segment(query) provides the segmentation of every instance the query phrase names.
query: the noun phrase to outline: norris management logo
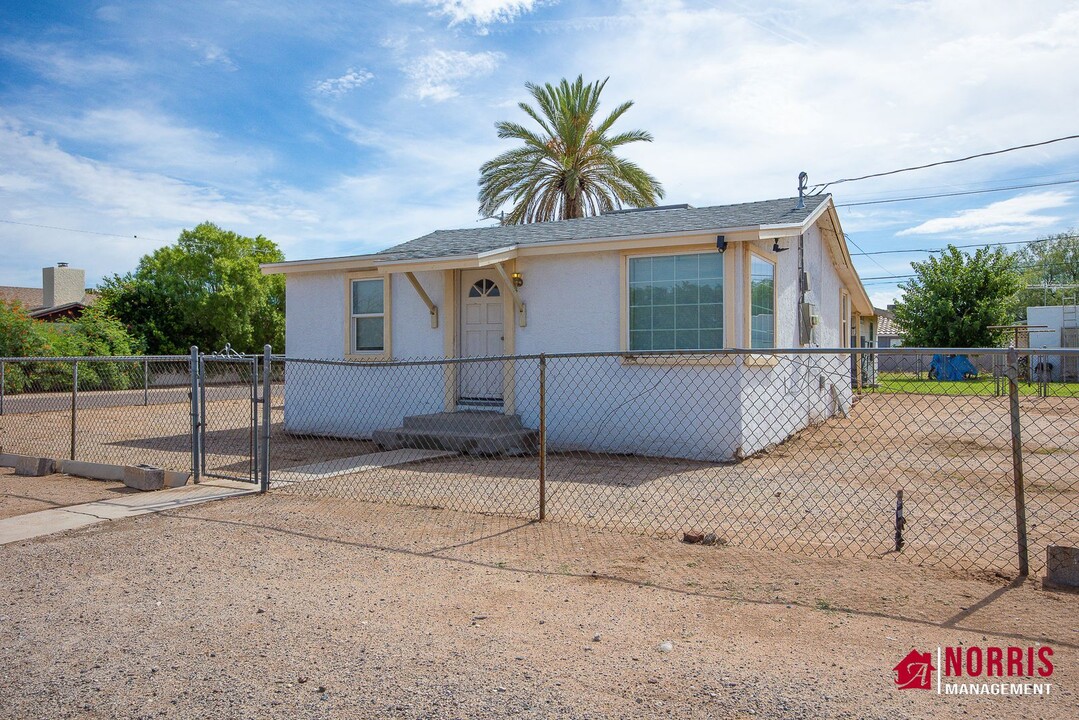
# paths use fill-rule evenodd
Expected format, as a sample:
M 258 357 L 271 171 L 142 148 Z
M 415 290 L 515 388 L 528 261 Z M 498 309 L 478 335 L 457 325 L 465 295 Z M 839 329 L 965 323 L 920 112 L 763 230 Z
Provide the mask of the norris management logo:
M 957 646 L 936 649 L 935 658 L 932 653 L 913 649 L 893 668 L 897 690 L 934 690 L 941 695 L 1049 695 L 1052 688 L 1051 678 L 1054 669 L 1052 661 L 1053 650 L 1048 646 L 1033 647 Z

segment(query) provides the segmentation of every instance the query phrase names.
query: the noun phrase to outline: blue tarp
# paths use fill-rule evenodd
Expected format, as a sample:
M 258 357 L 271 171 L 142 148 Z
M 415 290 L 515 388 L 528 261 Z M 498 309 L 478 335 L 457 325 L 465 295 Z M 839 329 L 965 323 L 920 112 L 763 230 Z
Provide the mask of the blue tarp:
M 959 381 L 977 376 L 977 370 L 965 355 L 948 356 L 938 354 L 933 356 L 931 363 L 932 377 L 939 381 Z

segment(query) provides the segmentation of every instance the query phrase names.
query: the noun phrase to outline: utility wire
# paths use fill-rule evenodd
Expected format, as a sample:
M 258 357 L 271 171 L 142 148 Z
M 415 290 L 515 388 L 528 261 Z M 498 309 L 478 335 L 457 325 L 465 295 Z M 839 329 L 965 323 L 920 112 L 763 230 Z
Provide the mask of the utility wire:
M 1068 140 L 1079 139 L 1079 134 L 1055 138 L 1049 140 L 980 153 L 960 158 L 901 168 L 884 172 L 874 173 L 856 177 L 844 178 L 813 186 L 814 194 L 819 195 L 829 186 L 837 184 L 893 175 L 906 172 L 968 161 L 974 159 L 1002 154 L 1019 150 L 1043 146 Z
M 852 253 L 851 257 L 860 256 L 870 256 L 888 254 L 919 253 L 929 253 L 942 252 L 948 248 L 931 248 L 927 249 L 918 249 L 892 250 Z M 1028 244 L 1046 241 L 1049 238 L 1037 238 L 1039 239 L 1030 240 L 984 243 L 978 243 L 965 245 L 953 246 L 958 249 L 979 248 L 983 247 Z M 1079 238 L 1079 235 L 1066 235 L 1059 238 L 1060 239 L 1074 239 Z
M 1044 263 L 1016 265 L 1016 268 L 1020 270 L 1045 269 L 1061 268 L 1067 270 L 1071 270 L 1071 264 L 1064 262 L 1056 262 L 1054 263 Z M 894 280 L 914 277 L 918 277 L 916 273 L 910 273 L 906 274 L 894 274 L 861 278 L 863 282 L 868 281 L 873 281 Z
M 138 235 L 126 235 L 70 228 L 21 222 L 3 219 L 0 219 L 0 223 L 55 230 L 80 233 L 119 238 L 148 240 L 152 242 L 166 242 Z
M 1005 187 L 924 195 L 836 204 L 836 208 L 847 207 L 853 207 L 941 198 L 972 195 L 1051 186 L 1079 183 L 1079 178 L 1058 181 L 1009 186 Z

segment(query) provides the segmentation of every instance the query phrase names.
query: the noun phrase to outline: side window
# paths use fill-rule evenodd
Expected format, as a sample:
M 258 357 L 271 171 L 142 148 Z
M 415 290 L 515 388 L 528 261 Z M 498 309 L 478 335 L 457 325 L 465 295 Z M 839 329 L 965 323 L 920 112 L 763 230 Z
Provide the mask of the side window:
M 750 322 L 751 348 L 775 348 L 775 263 L 751 254 L 750 281 Z
M 351 280 L 351 296 L 350 349 L 352 353 L 384 352 L 385 341 L 384 278 Z

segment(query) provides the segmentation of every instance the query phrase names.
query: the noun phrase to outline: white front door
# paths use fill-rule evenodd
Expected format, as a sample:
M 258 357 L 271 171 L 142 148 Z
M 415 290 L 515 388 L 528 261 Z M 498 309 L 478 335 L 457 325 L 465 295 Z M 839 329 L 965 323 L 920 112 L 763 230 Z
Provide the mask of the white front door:
M 503 355 L 504 349 L 503 319 L 504 315 L 504 296 L 495 275 L 487 271 L 462 271 L 461 357 L 495 357 Z M 503 393 L 503 374 L 501 362 L 464 363 L 459 366 L 459 396 L 461 400 L 501 400 Z

